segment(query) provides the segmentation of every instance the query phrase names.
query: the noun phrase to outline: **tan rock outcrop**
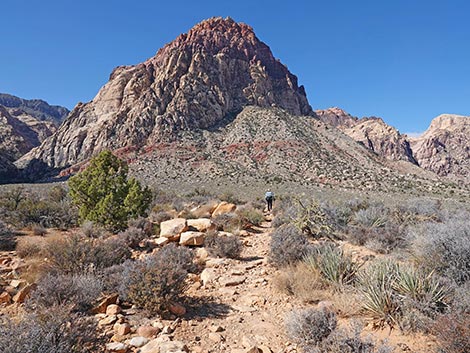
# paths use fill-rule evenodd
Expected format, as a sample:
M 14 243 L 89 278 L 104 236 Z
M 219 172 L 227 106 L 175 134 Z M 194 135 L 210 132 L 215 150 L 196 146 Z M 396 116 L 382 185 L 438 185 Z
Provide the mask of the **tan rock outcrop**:
M 200 232 L 205 232 L 209 230 L 215 229 L 215 226 L 212 221 L 208 218 L 201 218 L 197 219 L 188 219 L 187 221 L 188 227 L 193 228 Z
M 185 246 L 198 246 L 203 245 L 204 241 L 205 234 L 202 232 L 189 231 L 181 233 L 180 237 L 179 244 Z
M 188 229 L 187 220 L 184 218 L 177 218 L 161 222 L 160 227 L 160 237 L 164 237 L 169 239 L 170 241 L 176 238 L 180 239 L 179 238 L 179 235 L 183 232 L 187 231 Z
M 212 214 L 212 217 L 216 217 L 219 215 L 234 212 L 236 209 L 236 205 L 231 203 L 225 202 L 227 201 L 222 201 L 215 209 Z

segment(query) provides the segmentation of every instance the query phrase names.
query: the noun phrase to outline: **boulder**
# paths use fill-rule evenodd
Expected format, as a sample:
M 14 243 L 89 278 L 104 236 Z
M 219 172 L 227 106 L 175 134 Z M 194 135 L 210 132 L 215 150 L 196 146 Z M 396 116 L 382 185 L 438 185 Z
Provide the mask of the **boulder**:
M 195 229 L 200 232 L 205 232 L 209 230 L 212 230 L 216 228 L 215 224 L 208 218 L 200 218 L 196 219 L 188 219 L 187 222 L 188 226 Z
M 208 285 L 208 284 L 213 282 L 217 277 L 217 275 L 214 269 L 210 268 L 206 268 L 201 272 L 200 277 L 200 278 L 204 286 Z
M 212 213 L 218 205 L 218 202 L 214 200 L 202 205 L 198 205 L 198 206 L 190 210 L 191 214 L 199 218 L 210 218 Z
M 137 336 L 138 337 L 134 337 L 127 343 L 131 346 L 136 347 L 141 347 L 145 345 L 149 342 L 149 339 L 145 337 Z
M 153 240 L 152 243 L 153 243 L 158 246 L 163 246 L 169 243 L 169 239 L 166 237 L 161 236 L 161 237 L 158 238 Z
M 151 341 L 140 349 L 140 353 L 187 353 L 190 351 L 187 347 L 183 342 L 179 341 L 165 341 L 161 339 L 162 337 L 157 338 Z
M 131 327 L 129 323 L 116 323 L 113 328 L 116 334 L 120 336 L 124 336 L 131 332 Z
M 114 342 L 106 344 L 106 347 L 107 351 L 113 352 L 116 353 L 125 353 L 128 351 L 128 347 L 126 344 L 117 342 Z
M 183 218 L 177 218 L 162 222 L 161 221 L 160 228 L 160 237 L 165 237 L 171 240 L 172 241 L 174 241 L 174 238 L 179 237 L 180 234 L 188 230 L 187 220 Z
M 234 212 L 236 208 L 236 205 L 234 204 L 223 201 L 215 208 L 215 209 L 212 214 L 212 217 L 216 217 L 219 215 Z
M 120 313 L 121 311 L 121 307 L 119 305 L 115 304 L 110 304 L 106 309 L 106 315 L 116 315 Z
M 35 286 L 31 284 L 30 284 L 28 285 L 27 285 L 21 289 L 14 295 L 13 300 L 16 303 L 20 304 L 24 302 L 27 297 L 31 292 L 34 288 Z
M 7 292 L 4 292 L 0 294 L 0 305 L 3 304 L 10 304 L 12 299 L 11 295 Z
M 203 244 L 204 242 L 205 235 L 201 232 L 188 231 L 186 232 L 181 233 L 179 241 L 180 245 L 191 246 L 199 246 Z
M 137 329 L 137 335 L 143 337 L 145 337 L 149 339 L 156 337 L 161 330 L 160 328 L 151 326 L 142 326 Z

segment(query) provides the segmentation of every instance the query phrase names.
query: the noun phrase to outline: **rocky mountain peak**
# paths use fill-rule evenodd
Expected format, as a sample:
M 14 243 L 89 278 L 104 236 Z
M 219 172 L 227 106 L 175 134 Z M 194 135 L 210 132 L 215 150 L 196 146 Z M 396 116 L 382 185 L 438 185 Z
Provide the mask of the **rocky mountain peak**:
M 181 35 L 158 51 L 155 56 L 138 65 L 117 67 L 112 73 L 108 82 L 91 102 L 77 105 L 57 132 L 19 162 L 22 167 L 34 159 L 53 168 L 61 168 L 84 161 L 103 149 L 140 148 L 162 142 L 176 141 L 181 133 L 198 129 L 209 129 L 227 122 L 247 106 L 256 106 L 265 108 L 279 107 L 294 115 L 313 115 L 303 87 L 298 85 L 297 78 L 279 61 L 275 59 L 269 47 L 258 39 L 250 26 L 230 19 L 212 18 L 198 24 L 187 33 Z

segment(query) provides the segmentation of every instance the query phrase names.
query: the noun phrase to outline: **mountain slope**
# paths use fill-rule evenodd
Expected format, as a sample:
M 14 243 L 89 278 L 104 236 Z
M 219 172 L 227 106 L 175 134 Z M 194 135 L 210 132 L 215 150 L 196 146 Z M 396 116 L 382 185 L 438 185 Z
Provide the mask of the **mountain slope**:
M 27 100 L 8 94 L 0 93 L 0 105 L 2 105 L 14 116 L 29 116 L 40 121 L 49 121 L 53 123 L 57 126 L 59 126 L 63 119 L 68 115 L 69 111 L 67 108 L 59 106 L 52 106 L 43 100 L 37 99 Z
M 294 114 L 312 114 L 303 86 L 298 86 L 296 77 L 290 73 L 286 67 L 274 58 L 269 47 L 257 38 L 250 26 L 235 22 L 231 19 L 213 18 L 202 22 L 158 51 L 156 56 L 138 65 L 118 67 L 112 73 L 109 81 L 91 102 L 77 105 L 55 135 L 46 140 L 41 147 L 28 154 L 19 164 L 23 166 L 35 159 L 51 168 L 62 168 L 84 161 L 103 149 L 115 149 L 131 146 L 141 147 L 167 141 L 174 141 L 177 133 L 184 130 L 212 128 L 228 117 L 233 117 L 248 105 L 264 107 L 278 106 Z
M 320 120 L 342 130 L 346 134 L 355 140 L 379 155 L 391 160 L 397 161 L 401 160 L 417 164 L 406 136 L 400 134 L 398 130 L 384 122 L 381 118 L 373 117 L 364 118 L 360 119 L 352 116 L 339 108 L 331 108 L 324 110 L 320 110 L 314 111 Z
M 422 168 L 430 170 L 441 176 L 453 176 L 470 180 L 470 143 L 469 139 L 470 133 L 470 117 L 457 115 L 444 114 L 435 118 L 426 132 L 418 138 L 414 138 L 410 139 L 414 155 Z

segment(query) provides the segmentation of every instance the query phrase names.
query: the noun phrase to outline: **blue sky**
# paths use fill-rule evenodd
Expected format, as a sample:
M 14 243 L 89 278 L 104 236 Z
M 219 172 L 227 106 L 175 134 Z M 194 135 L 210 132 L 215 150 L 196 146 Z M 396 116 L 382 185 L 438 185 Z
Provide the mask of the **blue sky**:
M 470 114 L 470 27 L 468 23 L 470 2 L 458 0 L 421 0 L 265 1 L 250 0 L 226 1 L 90 0 L 2 0 L 1 19 L 0 91 L 26 98 L 42 98 L 53 104 L 63 105 L 72 108 L 79 101 L 85 102 L 91 100 L 102 85 L 106 83 L 113 68 L 120 65 L 136 64 L 154 55 L 160 47 L 188 30 L 199 21 L 214 16 L 228 16 L 252 26 L 259 38 L 270 46 L 273 52 L 299 79 L 299 83 L 305 86 L 309 100 L 315 110 L 337 105 L 356 116 L 379 116 L 403 132 L 416 132 L 426 130 L 432 118 L 442 113 Z

